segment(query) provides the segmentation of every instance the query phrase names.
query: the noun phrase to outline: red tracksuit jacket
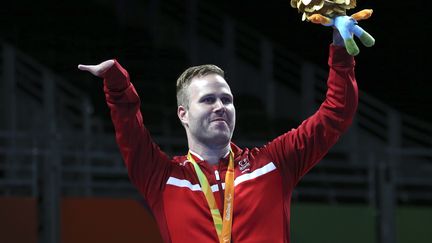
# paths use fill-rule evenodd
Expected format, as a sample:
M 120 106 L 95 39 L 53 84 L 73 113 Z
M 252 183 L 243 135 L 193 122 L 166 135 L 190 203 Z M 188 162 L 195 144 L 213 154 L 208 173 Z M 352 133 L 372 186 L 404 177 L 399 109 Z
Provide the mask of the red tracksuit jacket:
M 309 171 L 327 152 L 349 126 L 357 108 L 358 93 L 354 72 L 355 60 L 348 55 L 343 47 L 331 46 L 329 60 L 330 71 L 327 83 L 328 87 L 326 98 L 316 113 L 306 120 L 297 128 L 287 132 L 260 148 L 239 148 L 232 142 L 231 146 L 235 156 L 235 186 L 232 234 L 232 242 L 289 242 L 290 216 L 290 202 L 293 189 L 303 175 Z M 144 124 L 140 109 L 140 100 L 125 70 L 117 62 L 104 75 L 104 90 L 115 128 L 117 142 L 128 170 L 130 179 L 147 202 L 155 218 L 165 242 L 219 242 L 206 199 L 200 187 L 198 179 L 191 163 L 185 163 L 186 155 L 169 158 L 153 141 Z M 217 166 L 212 166 L 203 161 L 199 155 L 194 154 L 196 160 L 206 175 L 211 186 L 221 212 L 223 211 L 224 180 L 228 162 L 226 158 L 221 160 Z

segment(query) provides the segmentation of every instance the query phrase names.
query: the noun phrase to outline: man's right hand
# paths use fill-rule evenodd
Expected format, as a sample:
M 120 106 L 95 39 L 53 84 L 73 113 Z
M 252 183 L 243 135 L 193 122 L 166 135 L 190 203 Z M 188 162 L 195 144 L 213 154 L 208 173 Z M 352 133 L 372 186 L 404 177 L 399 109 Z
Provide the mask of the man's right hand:
M 77 68 L 83 71 L 87 71 L 98 77 L 103 77 L 104 73 L 114 65 L 114 60 L 108 60 L 96 65 L 85 65 L 79 64 Z

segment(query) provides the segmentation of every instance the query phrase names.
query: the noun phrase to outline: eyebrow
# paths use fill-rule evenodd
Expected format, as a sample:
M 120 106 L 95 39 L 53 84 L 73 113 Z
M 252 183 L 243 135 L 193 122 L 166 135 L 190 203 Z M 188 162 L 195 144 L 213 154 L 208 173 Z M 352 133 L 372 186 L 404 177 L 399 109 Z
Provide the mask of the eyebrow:
M 219 96 L 213 93 L 208 93 L 206 94 L 205 94 L 199 97 L 199 99 L 206 97 L 213 96 Z M 222 96 L 227 96 L 233 99 L 233 95 L 229 93 L 225 93 L 225 92 L 220 95 Z

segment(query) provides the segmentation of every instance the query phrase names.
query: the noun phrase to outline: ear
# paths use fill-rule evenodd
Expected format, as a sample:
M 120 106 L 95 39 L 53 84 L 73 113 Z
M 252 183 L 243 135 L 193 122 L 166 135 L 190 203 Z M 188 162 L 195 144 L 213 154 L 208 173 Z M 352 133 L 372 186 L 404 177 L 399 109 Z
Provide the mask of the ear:
M 187 109 L 183 106 L 179 105 L 177 110 L 177 114 L 181 122 L 184 126 L 187 126 L 188 122 L 188 113 Z

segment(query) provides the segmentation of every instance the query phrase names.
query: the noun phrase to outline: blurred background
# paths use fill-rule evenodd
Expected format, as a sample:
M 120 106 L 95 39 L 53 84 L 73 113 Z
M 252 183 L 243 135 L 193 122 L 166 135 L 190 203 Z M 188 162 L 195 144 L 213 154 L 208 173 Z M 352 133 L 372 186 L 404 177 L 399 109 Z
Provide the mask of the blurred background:
M 176 116 L 175 80 L 184 69 L 195 64 L 213 63 L 223 68 L 234 93 L 238 119 L 233 141 L 242 147 L 260 146 L 276 136 L 295 127 L 316 110 L 324 97 L 326 88 L 328 46 L 331 41 L 331 29 L 301 21 L 301 15 L 290 6 L 289 0 L 248 1 L 160 0 L 113 0 L 39 1 L 17 0 L 2 3 L 0 9 L 0 219 L 0 243 L 44 242 L 161 242 L 154 220 L 136 190 L 130 184 L 114 139 L 113 130 L 104 98 L 101 80 L 77 70 L 77 64 L 95 64 L 115 57 L 128 71 L 141 97 L 144 120 L 155 140 L 168 155 L 185 154 L 187 150 L 184 132 Z M 432 114 L 429 107 L 432 102 L 429 58 L 431 53 L 428 35 L 432 21 L 427 15 L 429 1 L 393 2 L 362 0 L 356 9 L 373 8 L 375 12 L 371 19 L 359 23 L 376 38 L 376 46 L 369 48 L 359 45 L 360 53 L 357 57 L 356 75 L 361 92 L 358 112 L 351 128 L 323 160 L 300 182 L 293 196 L 292 211 L 292 242 L 432 242 Z

